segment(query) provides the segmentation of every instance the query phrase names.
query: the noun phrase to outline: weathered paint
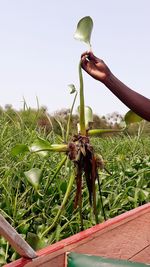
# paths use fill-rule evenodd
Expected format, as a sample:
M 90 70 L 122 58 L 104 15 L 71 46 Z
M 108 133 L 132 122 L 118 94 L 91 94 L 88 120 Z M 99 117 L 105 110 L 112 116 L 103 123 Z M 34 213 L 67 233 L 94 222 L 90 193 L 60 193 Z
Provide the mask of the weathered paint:
M 22 267 L 20 266 L 33 267 L 37 266 L 44 267 L 52 266 L 55 267 L 64 267 L 65 257 L 65 251 L 72 251 L 81 253 L 85 253 L 119 259 L 124 259 L 146 263 L 150 263 L 150 230 L 150 203 L 144 205 L 127 212 L 114 218 L 110 219 L 103 223 L 97 225 L 93 227 L 81 232 L 68 238 L 60 241 L 41 250 L 37 252 L 38 258 L 31 260 L 22 258 L 12 263 L 5 265 L 5 267 Z

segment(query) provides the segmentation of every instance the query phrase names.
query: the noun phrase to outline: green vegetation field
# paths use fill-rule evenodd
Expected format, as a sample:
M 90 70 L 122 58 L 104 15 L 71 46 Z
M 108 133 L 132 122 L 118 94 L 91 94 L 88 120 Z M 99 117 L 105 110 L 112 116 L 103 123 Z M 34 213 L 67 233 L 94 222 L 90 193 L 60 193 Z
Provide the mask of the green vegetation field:
M 52 129 L 48 132 L 43 128 L 26 124 L 19 113 L 15 116 L 10 116 L 10 114 L 5 112 L 1 112 L 0 119 L 0 212 L 23 237 L 36 249 L 58 241 L 80 231 L 80 219 L 79 212 L 73 208 L 76 187 L 74 186 L 66 206 L 57 225 L 51 232 L 40 239 L 41 235 L 46 228 L 51 225 L 60 207 L 66 191 L 71 169 L 73 168 L 72 162 L 69 169 L 65 164 L 58 175 L 55 173 L 64 154 L 50 153 L 45 158 L 37 154 L 25 153 L 15 157 L 11 153 L 12 148 L 19 143 L 30 145 L 38 135 L 52 143 L 54 142 L 59 143 L 61 138 L 59 134 L 54 133 Z M 115 216 L 150 201 L 150 139 L 148 134 L 143 135 L 139 134 L 130 135 L 126 133 L 122 133 L 114 136 L 112 135 L 99 138 L 93 138 L 91 141 L 97 153 L 101 154 L 104 160 L 107 171 L 99 171 L 103 198 L 103 203 L 107 219 Z M 87 189 L 85 183 L 83 185 L 83 217 L 84 229 L 93 226 L 95 222 L 89 203 Z M 0 265 L 16 259 L 17 255 L 5 240 L 1 236 L 0 241 Z M 40 168 L 42 171 L 42 177 L 40 181 L 39 190 L 36 191 L 23 174 L 31 168 Z M 97 200 L 97 209 L 100 222 L 104 221 L 101 203 Z M 97 196 L 99 194 L 97 189 Z

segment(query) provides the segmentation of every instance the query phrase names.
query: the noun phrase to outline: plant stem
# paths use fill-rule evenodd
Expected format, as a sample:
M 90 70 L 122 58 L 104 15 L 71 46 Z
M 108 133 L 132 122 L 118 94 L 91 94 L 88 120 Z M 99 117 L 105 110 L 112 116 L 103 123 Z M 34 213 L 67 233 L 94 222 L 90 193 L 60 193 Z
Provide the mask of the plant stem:
M 81 135 L 85 135 L 86 134 L 85 121 L 85 117 L 84 102 L 84 92 L 83 79 L 81 65 L 81 60 L 79 63 L 79 73 L 80 89 L 80 131 Z
M 8 241 L 6 245 L 5 258 L 5 262 L 7 260 L 8 256 L 9 247 L 9 243 Z
M 100 223 L 99 222 L 97 211 L 96 204 L 96 188 L 94 183 L 93 188 L 93 209 L 95 217 L 96 224 Z
M 44 148 L 38 149 L 37 147 L 37 150 L 32 150 L 31 148 L 31 152 L 34 153 L 46 151 L 57 152 L 67 152 L 68 150 L 68 145 L 66 144 L 53 144 L 48 148 Z
M 82 209 L 82 191 L 80 191 L 79 194 L 80 194 L 79 197 L 79 211 L 80 217 L 81 227 L 81 231 L 85 228 L 83 226 L 83 222 Z
M 51 180 L 49 179 L 48 178 L 47 183 L 45 189 L 45 194 L 47 192 L 48 188 L 53 181 L 56 177 L 59 172 L 64 164 L 65 164 L 67 157 L 67 155 L 65 155 L 62 160 L 59 164 L 54 174 L 53 175 L 52 179 Z
M 65 142 L 66 141 L 67 142 L 69 137 L 70 125 L 70 123 L 71 119 L 74 106 L 76 99 L 78 93 L 76 92 L 73 102 L 70 112 L 67 124 L 66 138 Z
M 42 238 L 55 227 L 65 207 L 66 202 L 68 201 L 69 197 L 73 184 L 74 180 L 75 180 L 75 176 L 73 172 L 72 174 L 69 181 L 66 193 L 65 194 L 63 201 L 59 210 L 57 214 L 54 219 L 53 223 L 41 234 L 41 238 Z
M 123 132 L 124 129 L 92 129 L 88 131 L 88 135 L 90 136 L 94 136 L 101 135 L 105 133 L 112 133 L 119 132 Z
M 97 178 L 98 180 L 98 185 L 99 189 L 100 199 L 102 209 L 103 215 L 105 222 L 107 220 L 104 207 L 103 203 L 102 194 L 100 181 L 99 174 Z

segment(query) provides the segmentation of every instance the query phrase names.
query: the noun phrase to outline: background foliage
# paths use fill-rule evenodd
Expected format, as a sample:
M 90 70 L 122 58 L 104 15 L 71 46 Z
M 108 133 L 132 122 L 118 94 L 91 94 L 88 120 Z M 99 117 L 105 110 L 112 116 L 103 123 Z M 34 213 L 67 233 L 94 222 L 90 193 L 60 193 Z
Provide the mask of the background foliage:
M 31 144 L 37 136 L 45 138 L 52 143 L 57 143 L 61 142 L 63 133 L 66 129 L 68 114 L 69 110 L 56 111 L 53 115 L 49 115 L 45 106 L 36 110 L 26 107 L 22 110 L 16 112 L 9 104 L 4 109 L 0 108 L 0 212 L 35 249 L 42 247 L 60 240 L 80 231 L 80 220 L 78 212 L 73 207 L 75 192 L 75 186 L 71 194 L 70 200 L 67 204 L 58 224 L 50 234 L 40 239 L 40 235 L 53 221 L 61 205 L 68 184 L 69 170 L 65 165 L 55 177 L 54 175 L 64 154 L 51 153 L 43 159 L 37 154 L 26 154 L 15 157 L 11 154 L 11 150 L 16 144 L 21 143 Z M 131 125 L 124 133 L 113 135 L 106 135 L 101 138 L 92 138 L 91 142 L 95 148 L 96 152 L 102 155 L 109 173 L 100 171 L 101 184 L 105 211 L 107 219 L 150 201 L 150 140 L 149 135 L 150 123 L 146 122 Z M 108 116 L 102 117 L 94 115 L 94 128 L 119 128 L 122 117 L 117 113 L 113 113 Z M 86 188 L 83 183 L 83 207 L 84 229 L 91 227 L 94 223 L 93 215 L 88 200 L 88 193 Z M 18 258 L 16 254 L 6 241 L 1 236 L 0 241 L 0 265 Z M 32 186 L 25 177 L 24 172 L 36 167 L 41 169 L 42 173 L 38 193 Z M 78 121 L 78 117 L 76 113 L 73 117 L 71 136 L 76 130 L 76 125 Z M 103 215 L 101 205 L 98 200 L 97 207 L 100 221 L 103 221 Z

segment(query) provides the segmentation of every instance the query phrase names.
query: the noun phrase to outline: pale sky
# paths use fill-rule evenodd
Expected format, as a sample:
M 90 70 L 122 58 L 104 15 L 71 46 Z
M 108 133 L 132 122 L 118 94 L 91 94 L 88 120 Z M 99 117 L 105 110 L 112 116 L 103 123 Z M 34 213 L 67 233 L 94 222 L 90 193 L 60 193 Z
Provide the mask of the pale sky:
M 94 54 L 105 61 L 113 73 L 122 81 L 130 87 L 149 98 L 150 98 L 150 0 L 107 0 L 103 1 L 99 0 L 76 0 L 72 1 L 68 0 L 0 0 L 0 90 L 1 94 L 0 101 L 0 106 L 4 107 L 7 104 L 12 104 L 15 109 L 21 109 L 23 106 L 23 96 L 26 100 L 28 106 L 36 108 L 36 96 L 38 97 L 40 106 L 47 106 L 49 113 L 64 108 L 70 108 L 73 96 L 69 94 L 68 85 L 72 83 L 79 89 L 78 71 L 78 64 L 81 53 L 87 50 L 86 44 L 76 41 L 73 36 L 78 22 L 83 16 L 91 16 L 93 20 L 94 24 L 91 40 Z M 102 115 L 116 111 L 124 115 L 129 109 L 123 104 L 101 83 L 93 79 L 84 72 L 85 98 L 85 104 L 91 106 L 95 114 Z M 79 106 L 79 99 L 75 105 Z

